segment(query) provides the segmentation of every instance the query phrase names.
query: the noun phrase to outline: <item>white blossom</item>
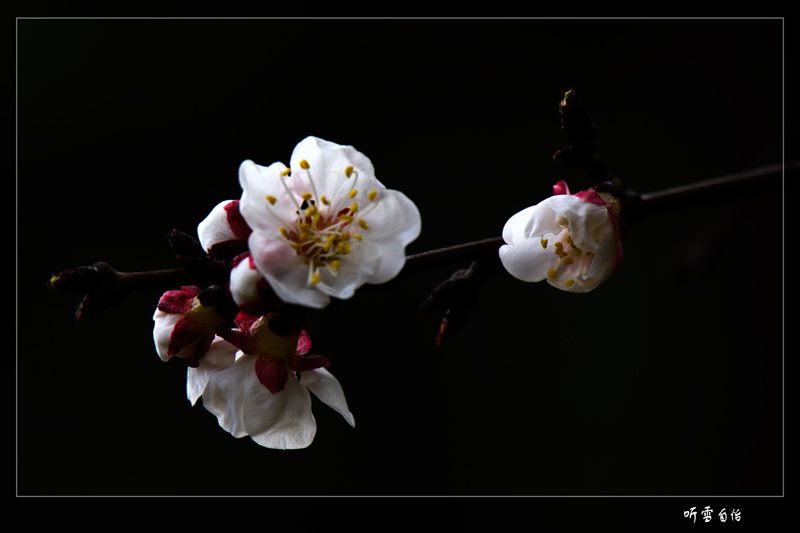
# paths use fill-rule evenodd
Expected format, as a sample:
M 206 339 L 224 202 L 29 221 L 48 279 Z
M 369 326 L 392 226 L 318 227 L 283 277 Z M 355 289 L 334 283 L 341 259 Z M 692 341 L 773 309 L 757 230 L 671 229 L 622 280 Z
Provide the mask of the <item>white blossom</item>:
M 620 223 L 613 198 L 604 198 L 594 190 L 584 191 L 571 196 L 565 182 L 560 182 L 554 186 L 555 194 L 536 205 L 526 208 L 510 218 L 505 225 L 502 233 L 505 244 L 499 250 L 500 259 L 508 272 L 520 280 L 531 282 L 546 280 L 550 285 L 569 292 L 588 292 L 600 285 L 611 275 L 622 258 Z
M 364 283 L 383 283 L 395 277 L 405 265 L 405 247 L 419 236 L 422 220 L 417 207 L 403 193 L 388 189 L 376 179 L 373 165 L 367 157 L 350 146 L 342 146 L 310 136 L 295 147 L 288 167 L 278 162 L 265 167 L 248 160 L 241 164 L 239 174 L 242 189 L 241 212 L 252 231 L 248 243 L 255 265 L 281 300 L 290 303 L 319 308 L 325 307 L 332 297 L 347 299 Z

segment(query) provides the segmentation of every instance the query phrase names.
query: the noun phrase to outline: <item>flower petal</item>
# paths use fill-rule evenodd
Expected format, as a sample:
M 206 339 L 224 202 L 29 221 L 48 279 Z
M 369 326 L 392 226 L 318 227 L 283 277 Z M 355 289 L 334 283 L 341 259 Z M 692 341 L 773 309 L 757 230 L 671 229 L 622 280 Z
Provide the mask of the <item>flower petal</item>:
M 285 178 L 282 182 L 281 173 L 287 168 L 283 163 L 277 162 L 267 167 L 260 166 L 247 159 L 239 167 L 239 179 L 243 192 L 239 206 L 240 212 L 251 229 L 264 231 L 272 236 L 277 236 L 279 227 L 284 226 L 294 219 L 295 194 L 290 187 L 288 192 L 282 183 L 290 183 Z M 275 205 L 268 207 L 267 196 L 276 197 Z
M 305 160 L 309 166 L 308 170 L 314 182 L 315 187 L 320 195 L 324 194 L 329 198 L 334 198 L 346 183 L 352 183 L 354 178 L 345 176 L 345 169 L 350 166 L 354 167 L 355 172 L 359 175 L 359 182 L 364 179 L 375 176 L 375 170 L 369 158 L 351 146 L 341 145 L 314 137 L 308 137 L 296 145 L 290 160 L 293 178 L 300 180 L 296 187 L 303 187 L 303 191 L 298 188 L 299 192 L 312 192 L 306 170 L 301 168 L 300 161 Z
M 550 198 L 549 205 L 556 214 L 564 217 L 568 220 L 570 233 L 573 241 L 581 250 L 596 253 L 600 242 L 612 224 L 608 211 L 605 206 L 583 201 L 575 196 L 559 195 Z
M 228 221 L 228 213 L 225 207 L 233 200 L 226 200 L 216 205 L 209 214 L 198 226 L 198 235 L 200 244 L 207 253 L 211 248 L 215 244 L 231 240 L 238 240 Z
M 348 407 L 341 385 L 335 377 L 324 368 L 319 368 L 314 370 L 300 373 L 300 384 L 312 391 L 319 399 L 344 417 L 351 426 L 355 427 L 354 418 Z
M 206 408 L 216 416 L 221 427 L 236 437 L 248 435 L 260 445 L 271 448 L 284 449 L 297 449 L 307 447 L 313 440 L 316 430 L 316 423 L 311 412 L 311 399 L 306 389 L 300 385 L 293 373 L 289 374 L 284 390 L 274 395 L 258 381 L 254 367 L 258 357 L 252 356 L 243 356 L 230 368 L 214 373 L 209 380 L 202 398 Z
M 216 337 L 212 343 L 204 357 L 200 359 L 198 368 L 188 368 L 187 375 L 187 397 L 193 406 L 203 393 L 210 377 L 215 373 L 221 370 L 228 368 L 234 364 L 237 348 L 224 340 L 220 337 Z
M 322 308 L 330 304 L 330 297 L 308 284 L 308 269 L 301 258 L 290 245 L 263 233 L 255 229 L 248 240 L 253 259 L 259 271 L 263 274 L 278 297 L 285 302 L 316 308 Z

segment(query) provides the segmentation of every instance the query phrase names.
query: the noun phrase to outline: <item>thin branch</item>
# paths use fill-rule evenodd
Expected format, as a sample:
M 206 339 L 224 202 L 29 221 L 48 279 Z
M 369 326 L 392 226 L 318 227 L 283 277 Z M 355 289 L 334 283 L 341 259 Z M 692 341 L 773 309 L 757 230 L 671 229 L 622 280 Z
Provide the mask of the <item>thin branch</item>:
M 53 276 L 47 286 L 55 290 L 86 294 L 76 313 L 76 320 L 82 320 L 98 312 L 110 304 L 115 305 L 129 292 L 166 286 L 175 286 L 201 284 L 223 284 L 227 282 L 227 270 L 219 266 L 218 261 L 178 253 L 181 263 L 191 266 L 191 271 L 184 268 L 139 272 L 118 272 L 106 263 L 102 262 L 69 270 Z M 693 184 L 644 194 L 627 191 L 622 217 L 628 223 L 667 209 L 676 208 L 701 201 L 727 199 L 735 195 L 750 194 L 758 187 L 770 187 L 780 184 L 780 178 L 785 175 L 796 176 L 800 171 L 800 162 L 794 162 L 785 166 L 777 164 L 741 173 L 698 182 Z M 406 276 L 422 270 L 456 263 L 483 259 L 490 269 L 497 266 L 498 249 L 504 242 L 501 236 L 434 250 L 408 256 L 401 274 L 391 284 L 383 284 L 384 289 L 390 287 Z M 173 241 L 189 237 L 174 231 L 171 235 Z M 374 289 L 382 286 L 370 286 Z

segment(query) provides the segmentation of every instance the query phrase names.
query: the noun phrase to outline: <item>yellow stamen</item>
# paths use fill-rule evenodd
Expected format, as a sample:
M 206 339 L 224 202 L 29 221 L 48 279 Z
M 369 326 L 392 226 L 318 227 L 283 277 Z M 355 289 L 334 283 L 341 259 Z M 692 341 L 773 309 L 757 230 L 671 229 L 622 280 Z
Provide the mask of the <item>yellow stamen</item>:
M 572 279 L 570 279 L 566 281 L 566 287 L 570 288 L 569 287 L 574 284 L 574 280 Z
M 310 281 L 311 284 L 314 285 L 318 284 L 321 280 L 321 275 L 317 273 L 316 273 L 311 276 Z
M 368 194 L 368 198 L 370 201 L 374 201 L 377 196 L 377 192 L 375 189 Z
M 317 213 L 317 209 L 316 205 L 311 205 L 306 211 L 306 215 L 308 216 L 312 216 L 316 214 Z
M 348 254 L 350 251 L 350 245 L 346 243 L 342 242 L 337 245 L 337 248 L 338 252 L 344 255 Z
M 309 224 L 305 223 L 300 223 L 299 225 L 299 229 L 304 230 L 309 230 L 311 226 Z
M 354 233 L 353 236 L 357 241 L 361 241 L 362 240 L 362 236 L 360 234 L 356 233 Z
M 340 264 L 338 260 L 333 260 L 329 265 L 330 268 L 335 271 L 338 271 L 340 267 Z
M 563 258 L 562 261 L 564 265 L 569 265 L 573 263 L 574 261 L 575 260 L 571 257 L 565 257 L 567 258 Z
M 267 194 L 266 198 L 268 202 L 272 205 L 274 205 L 275 204 L 277 200 L 274 196 L 268 195 Z
M 301 196 L 303 200 L 308 201 L 312 199 L 313 197 L 312 193 L 306 192 L 301 195 Z
M 303 169 L 308 170 L 310 167 L 309 163 L 304 159 L 303 159 L 299 162 L 299 166 Z
M 359 219 L 358 221 L 358 225 L 363 229 L 365 230 L 369 230 L 369 226 L 367 222 L 364 220 L 363 219 Z
M 573 253 L 575 257 L 580 257 L 583 251 L 573 246 Z
M 548 243 L 548 240 L 546 239 L 541 239 L 541 244 L 543 248 L 546 248 Z
M 290 174 L 291 170 L 290 168 L 285 168 L 281 173 L 282 176 L 286 176 Z
M 351 199 L 355 197 L 357 195 L 358 191 L 357 189 L 353 189 L 349 194 L 349 198 Z
M 340 235 L 341 240 L 344 242 L 349 241 L 350 239 L 350 234 L 348 233 L 344 233 Z
M 554 269 L 548 269 L 547 274 L 550 279 L 555 279 L 556 275 L 556 270 Z
M 349 166 L 345 168 L 345 174 L 348 179 L 352 174 L 353 170 L 353 166 Z
M 354 213 L 358 211 L 358 206 L 357 202 L 355 202 L 351 205 L 350 210 L 353 214 Z
M 288 238 L 289 232 L 288 234 L 288 230 L 284 227 L 279 227 L 279 230 L 282 235 L 286 238 Z
M 328 206 L 330 205 L 330 201 L 327 199 L 325 195 L 322 195 L 320 199 L 323 204 L 324 205 Z

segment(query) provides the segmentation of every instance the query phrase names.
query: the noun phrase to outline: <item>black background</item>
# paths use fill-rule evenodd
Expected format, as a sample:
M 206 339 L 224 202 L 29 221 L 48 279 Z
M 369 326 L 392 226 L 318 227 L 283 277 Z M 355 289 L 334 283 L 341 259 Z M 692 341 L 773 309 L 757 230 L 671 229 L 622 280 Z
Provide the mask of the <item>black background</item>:
M 362 291 L 331 311 L 309 311 L 305 325 L 317 353 L 329 357 L 356 419 L 355 429 L 314 397 L 318 433 L 310 449 L 273 451 L 227 434 L 200 404 L 191 407 L 185 396 L 185 364 L 160 362 L 152 342 L 152 313 L 165 287 L 135 294 L 78 326 L 72 316 L 81 297 L 44 288 L 52 273 L 102 260 L 123 272 L 177 267 L 166 236 L 173 227 L 191 234 L 216 203 L 241 196 L 237 171 L 242 160 L 287 163 L 294 145 L 309 134 L 354 147 L 370 157 L 383 184 L 404 192 L 420 209 L 424 230 L 408 254 L 499 235 L 508 217 L 550 195 L 555 182 L 564 178 L 574 192 L 590 186 L 583 174 L 556 165 L 551 155 L 563 146 L 557 105 L 563 89 L 574 88 L 599 128 L 595 144 L 608 170 L 637 191 L 648 192 L 779 162 L 783 156 L 783 24 L 781 20 L 156 20 L 21 19 L 17 21 L 17 495 L 691 496 L 662 504 L 664 516 L 679 517 L 691 506 L 731 509 L 734 496 L 774 496 L 783 494 L 783 257 L 781 189 L 757 190 L 737 201 L 672 209 L 631 226 L 624 243 L 625 258 L 612 278 L 593 292 L 578 296 L 499 274 L 485 285 L 464 329 L 438 347 L 433 342 L 440 316 L 417 311 L 420 303 L 454 268 L 438 268 L 412 276 L 390 291 Z M 737 502 L 745 520 L 752 500 Z

